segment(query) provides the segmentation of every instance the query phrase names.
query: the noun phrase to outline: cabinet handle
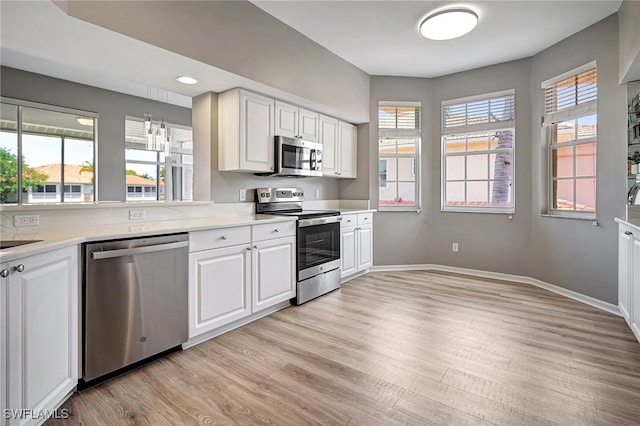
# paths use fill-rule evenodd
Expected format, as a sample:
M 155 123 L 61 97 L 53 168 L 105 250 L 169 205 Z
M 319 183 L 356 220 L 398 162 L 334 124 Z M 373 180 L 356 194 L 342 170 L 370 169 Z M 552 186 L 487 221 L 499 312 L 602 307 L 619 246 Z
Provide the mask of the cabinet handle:
M 251 251 L 252 249 L 250 246 L 246 248 L 247 251 Z
M 277 229 L 274 229 L 274 231 L 275 233 L 279 233 L 279 229 L 275 228 Z
M 365 217 L 364 219 L 365 221 L 368 220 L 368 217 Z
M 625 231 L 625 235 L 631 236 L 634 234 L 630 231 Z
M 2 269 L 4 270 L 0 271 L 0 277 L 5 278 L 9 276 L 9 270 L 7 269 Z
M 25 268 L 23 264 L 16 265 L 18 266 L 13 267 L 13 270 L 20 273 L 24 271 L 25 269 Z
M 226 235 L 222 235 L 224 236 L 221 236 L 221 240 L 227 240 L 227 236 Z
M 258 247 L 259 246 L 255 245 L 254 244 L 253 249 L 258 249 Z
M 351 221 L 349 218 L 346 223 L 351 223 Z

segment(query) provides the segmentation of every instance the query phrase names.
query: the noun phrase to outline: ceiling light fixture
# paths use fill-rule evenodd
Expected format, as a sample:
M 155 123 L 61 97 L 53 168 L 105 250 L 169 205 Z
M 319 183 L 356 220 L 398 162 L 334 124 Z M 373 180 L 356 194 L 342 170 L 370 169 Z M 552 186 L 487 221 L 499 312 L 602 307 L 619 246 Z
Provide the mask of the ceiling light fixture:
M 176 79 L 178 82 L 189 85 L 197 84 L 198 82 L 195 78 L 188 76 L 178 76 Z
M 474 29 L 478 21 L 478 17 L 476 13 L 468 9 L 462 8 L 458 8 L 439 11 L 425 18 L 420 24 L 420 32 L 423 37 L 433 40 L 447 40 L 460 37 L 468 33 Z
M 86 126 L 93 126 L 94 124 L 94 119 L 92 118 L 83 117 L 79 117 L 76 119 L 79 124 Z

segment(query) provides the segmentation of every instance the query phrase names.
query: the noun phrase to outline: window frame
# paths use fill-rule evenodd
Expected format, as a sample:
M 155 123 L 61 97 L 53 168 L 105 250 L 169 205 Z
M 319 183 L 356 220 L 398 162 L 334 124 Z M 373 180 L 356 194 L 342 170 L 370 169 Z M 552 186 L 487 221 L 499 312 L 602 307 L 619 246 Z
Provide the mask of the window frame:
M 547 80 L 541 83 L 542 109 L 542 118 L 541 122 L 547 155 L 547 164 L 546 207 L 542 216 L 561 217 L 573 219 L 593 220 L 597 219 L 597 202 L 598 198 L 597 191 L 598 172 L 597 168 L 598 136 L 597 124 L 598 120 L 597 107 L 597 74 L 596 75 L 596 98 L 583 103 L 576 102 L 575 105 L 550 112 L 545 111 L 545 93 L 547 89 L 552 88 L 555 84 L 571 78 L 576 78 L 581 74 L 595 69 L 597 73 L 597 65 L 596 60 L 584 65 Z M 554 142 L 553 128 L 555 124 L 573 120 L 578 120 L 592 115 L 596 116 L 596 136 L 564 142 Z M 595 184 L 594 198 L 595 202 L 594 211 L 584 211 L 576 210 L 577 183 L 578 179 L 593 179 Z M 594 176 L 577 176 L 577 146 L 595 144 L 595 154 L 596 168 Z M 554 177 L 553 156 L 554 152 L 561 148 L 567 148 L 572 147 L 573 153 L 573 175 L 569 178 L 562 178 Z M 554 184 L 560 180 L 572 180 L 573 210 L 554 208 Z
M 22 137 L 23 133 L 22 128 L 22 108 L 28 108 L 73 115 L 77 115 L 93 119 L 93 201 L 88 202 L 82 201 L 65 201 L 64 196 L 64 190 L 56 190 L 56 194 L 60 192 L 60 200 L 55 204 L 89 204 L 98 202 L 98 124 L 98 113 L 48 104 L 1 96 L 0 97 L 0 104 L 5 104 L 17 106 L 16 123 L 17 151 L 17 197 L 16 203 L 8 203 L 4 204 L 0 203 L 1 206 L 24 205 L 38 205 L 47 203 L 28 203 L 29 192 L 34 193 L 34 191 L 27 188 L 23 190 L 22 177 L 23 160 Z M 61 148 L 62 154 L 61 158 L 62 182 L 55 185 L 62 188 L 67 184 L 64 180 L 64 164 L 65 136 L 51 135 L 46 135 L 50 137 L 56 136 L 61 138 Z
M 489 101 L 509 96 L 513 96 L 513 117 L 509 120 L 476 124 L 468 124 L 446 128 L 444 122 L 441 123 L 441 212 L 447 212 L 468 213 L 515 214 L 516 206 L 516 174 L 515 164 L 516 154 L 516 98 L 515 89 L 508 89 L 495 92 L 485 93 L 461 98 L 442 101 L 440 110 L 442 119 L 444 108 L 451 105 L 469 104 L 474 102 Z M 446 187 L 448 182 L 464 182 L 465 203 L 466 202 L 467 182 L 487 182 L 488 202 L 490 202 L 491 182 L 503 182 L 507 180 L 491 179 L 491 161 L 487 162 L 487 177 L 483 179 L 469 179 L 467 175 L 467 162 L 469 156 L 478 155 L 487 155 L 489 161 L 493 153 L 497 155 L 511 152 L 510 175 L 511 205 L 507 207 L 447 205 L 447 194 Z M 492 133 L 496 133 L 504 130 L 511 130 L 513 139 L 512 148 L 491 149 L 490 140 L 488 142 L 488 149 L 482 150 L 469 151 L 467 138 L 472 135 L 486 135 L 490 138 Z M 447 180 L 447 161 L 449 157 L 464 157 L 465 176 L 463 180 Z M 446 153 L 447 138 L 452 136 L 464 137 L 465 150 L 460 152 Z
M 165 155 L 165 161 L 161 160 L 164 151 L 160 151 L 147 149 L 145 144 L 141 143 L 136 143 L 127 139 L 127 121 L 144 123 L 144 118 L 132 116 L 125 116 L 125 174 L 127 169 L 127 164 L 134 164 L 151 166 L 155 166 L 156 170 L 156 180 L 155 191 L 151 191 L 147 192 L 143 190 L 142 194 L 154 195 L 155 199 L 149 198 L 140 200 L 135 197 L 129 199 L 128 187 L 133 186 L 140 186 L 137 184 L 128 185 L 125 179 L 125 202 L 135 203 L 138 202 L 154 202 L 163 203 L 168 202 L 189 203 L 193 202 L 193 191 L 194 153 L 192 147 L 189 153 L 186 148 L 171 147 L 170 156 Z M 191 185 L 191 199 L 187 199 L 175 200 L 171 199 L 168 188 L 168 182 L 172 180 L 173 169 L 180 169 L 180 180 L 187 169 L 191 169 L 192 180 Z M 154 161 L 148 160 L 127 159 L 127 150 L 134 150 L 144 152 L 151 152 L 156 153 L 156 157 Z M 191 140 L 193 144 L 193 127 L 189 126 L 181 125 L 169 122 L 165 122 L 167 128 L 187 130 L 191 132 Z M 164 191 L 162 191 L 161 184 L 161 172 L 163 166 L 165 169 L 165 181 Z M 184 161 L 184 155 L 191 156 L 191 163 Z M 180 162 L 170 160 L 176 155 L 180 155 Z M 154 120 L 153 124 L 160 124 Z
M 378 101 L 378 108 L 377 122 L 378 130 L 377 145 L 378 163 L 383 160 L 387 162 L 387 178 L 389 166 L 388 159 L 392 158 L 397 160 L 401 158 L 412 158 L 411 171 L 415 188 L 415 206 L 385 205 L 380 205 L 380 189 L 385 189 L 389 187 L 389 180 L 385 179 L 385 186 L 380 186 L 380 173 L 378 173 L 378 211 L 389 212 L 414 212 L 418 213 L 422 211 L 421 165 L 422 125 L 423 121 L 422 117 L 423 111 L 422 103 L 418 101 Z M 411 129 L 407 128 L 380 128 L 379 111 L 382 106 L 391 107 L 403 107 L 418 108 L 418 113 L 419 127 Z M 415 149 L 413 153 L 398 153 L 396 144 L 396 152 L 392 154 L 384 154 L 385 158 L 381 158 L 379 149 L 381 139 L 413 139 L 415 144 Z M 391 182 L 399 183 L 398 176 L 398 170 L 396 170 L 396 180 Z

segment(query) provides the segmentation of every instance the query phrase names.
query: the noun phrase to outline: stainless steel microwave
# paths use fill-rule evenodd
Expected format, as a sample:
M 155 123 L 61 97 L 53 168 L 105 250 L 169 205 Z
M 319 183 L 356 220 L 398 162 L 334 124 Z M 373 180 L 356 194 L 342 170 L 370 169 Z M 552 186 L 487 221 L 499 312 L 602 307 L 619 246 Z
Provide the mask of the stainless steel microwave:
M 275 136 L 275 167 L 276 175 L 285 176 L 322 176 L 322 144 L 297 138 L 292 138 L 281 136 Z

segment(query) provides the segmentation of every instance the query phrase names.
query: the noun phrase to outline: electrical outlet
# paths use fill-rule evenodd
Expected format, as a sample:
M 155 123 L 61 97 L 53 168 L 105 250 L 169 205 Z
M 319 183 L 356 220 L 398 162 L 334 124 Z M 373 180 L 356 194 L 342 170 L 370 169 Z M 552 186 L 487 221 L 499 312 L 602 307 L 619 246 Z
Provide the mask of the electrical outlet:
M 320 198 L 320 191 L 319 189 L 315 189 L 315 197 L 316 199 Z
M 14 226 L 16 227 L 20 227 L 35 226 L 39 225 L 39 216 L 38 214 L 35 214 L 31 215 L 18 215 L 14 216 Z
M 246 201 L 246 189 L 240 189 L 239 192 L 239 201 Z
M 458 243 L 452 243 L 452 252 L 457 253 L 459 251 L 459 247 Z
M 146 218 L 146 211 L 144 210 L 129 210 L 129 220 L 141 220 Z

